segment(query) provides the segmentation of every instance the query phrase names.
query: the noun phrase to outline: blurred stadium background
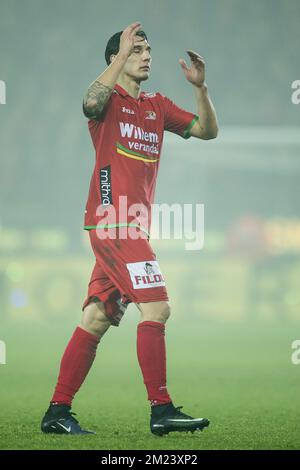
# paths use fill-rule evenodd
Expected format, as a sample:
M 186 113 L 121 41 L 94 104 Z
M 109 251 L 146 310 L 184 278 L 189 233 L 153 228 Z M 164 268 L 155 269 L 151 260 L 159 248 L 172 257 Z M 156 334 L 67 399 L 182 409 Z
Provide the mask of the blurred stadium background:
M 290 362 L 291 340 L 299 338 L 300 310 L 300 158 L 299 106 L 291 103 L 291 83 L 299 78 L 299 32 L 300 4 L 298 0 L 256 0 L 249 2 L 241 0 L 137 1 L 108 3 L 103 1 L 57 0 L 0 0 L 0 79 L 5 81 L 7 89 L 6 105 L 0 105 L 0 150 L 1 154 L 0 189 L 0 286 L 1 314 L 0 339 L 7 341 L 8 359 L 17 369 L 1 368 L 4 379 L 15 389 L 22 361 L 41 353 L 50 374 L 49 383 L 53 383 L 59 358 L 64 345 L 79 317 L 94 260 L 88 242 L 88 234 L 82 230 L 84 209 L 94 161 L 94 154 L 81 108 L 82 96 L 87 86 L 105 67 L 104 48 L 111 35 L 133 21 L 140 20 L 153 48 L 152 75 L 143 88 L 150 91 L 159 90 L 184 108 L 195 112 L 194 92 L 182 75 L 178 61 L 189 47 L 204 56 L 207 66 L 207 83 L 219 117 L 220 131 L 218 139 L 212 142 L 186 141 L 176 136 L 166 135 L 156 195 L 156 203 L 203 203 L 205 207 L 205 243 L 202 251 L 186 251 L 182 241 L 152 241 L 167 281 L 173 311 L 170 350 L 176 352 L 176 334 L 182 327 L 186 334 L 186 364 L 192 353 L 188 345 L 189 327 L 196 337 L 207 333 L 207 356 L 199 358 L 199 363 L 207 361 L 214 367 L 219 360 L 209 362 L 209 343 L 217 340 L 220 350 L 231 351 L 227 359 L 228 368 L 242 352 L 243 344 L 228 342 L 228 337 L 244 339 L 253 349 L 253 368 L 259 368 L 263 357 L 254 353 L 270 346 L 266 367 L 274 367 L 274 381 L 276 374 L 276 345 L 280 346 L 280 364 L 287 374 L 296 372 Z M 124 321 L 125 345 L 134 340 L 132 325 L 138 321 L 137 311 L 131 306 Z M 25 333 L 30 351 L 20 352 Z M 294 397 L 299 379 L 294 375 L 291 383 Z M 48 399 L 49 389 L 41 392 L 44 401 Z M 45 341 L 40 338 L 45 331 L 50 332 Z M 54 326 L 60 330 L 56 343 Z M 4 393 L 2 399 L 9 401 L 10 397 Z M 109 357 L 109 340 L 105 354 Z M 289 400 L 283 392 L 283 403 Z M 45 369 L 41 361 L 38 370 Z
M 152 240 L 166 276 L 175 312 L 174 321 L 184 320 L 187 308 L 194 321 L 240 321 L 299 322 L 300 294 L 300 221 L 299 217 L 300 135 L 297 130 L 285 129 L 246 128 L 242 129 L 222 129 L 218 140 L 212 143 L 186 142 L 172 136 L 166 138 L 156 202 L 205 203 L 205 240 L 203 250 L 185 251 L 184 241 Z M 7 197 L 2 200 L 5 204 L 3 220 L 10 219 L 10 223 L 3 223 L 1 230 L 1 296 L 4 319 L 12 322 L 57 320 L 66 321 L 82 304 L 94 259 L 89 246 L 88 235 L 81 228 L 82 209 L 88 182 L 80 185 L 80 176 L 76 185 L 83 199 L 77 204 L 71 201 L 68 193 L 74 190 L 69 174 L 78 172 L 77 168 L 71 164 L 64 174 L 57 170 L 58 187 L 66 181 L 64 192 L 55 196 L 56 183 L 52 182 L 53 198 L 49 203 L 48 185 L 30 196 L 40 206 L 33 219 L 30 201 L 24 208 L 24 222 L 19 220 L 20 204 L 24 205 L 23 194 L 16 188 L 16 205 Z M 69 211 L 74 211 L 77 226 L 69 221 Z M 55 212 L 61 217 L 65 219 L 63 225 L 55 222 Z M 26 185 L 35 185 L 36 179 L 28 175 Z M 12 192 L 11 178 L 5 182 Z M 87 165 L 93 157 L 91 149 Z M 27 225 L 26 213 L 32 221 Z M 20 178 L 19 170 L 12 177 Z M 44 161 L 45 168 L 53 165 Z

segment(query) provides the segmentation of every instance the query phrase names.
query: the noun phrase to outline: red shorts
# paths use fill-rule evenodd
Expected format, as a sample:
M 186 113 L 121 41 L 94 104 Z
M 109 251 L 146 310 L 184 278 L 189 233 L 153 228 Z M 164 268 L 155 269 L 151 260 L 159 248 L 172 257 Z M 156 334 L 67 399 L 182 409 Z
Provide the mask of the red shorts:
M 152 249 L 149 242 L 145 237 L 136 239 L 129 238 L 123 239 L 118 238 L 114 239 L 109 238 L 103 239 L 98 238 L 96 230 L 90 230 L 89 233 L 91 245 L 95 255 L 96 261 L 88 287 L 88 295 L 83 305 L 82 311 L 92 299 L 97 298 L 103 302 L 106 315 L 114 326 L 118 326 L 121 319 L 129 303 L 139 303 L 161 301 L 168 301 L 168 297 L 164 279 L 160 270 L 155 254 Z

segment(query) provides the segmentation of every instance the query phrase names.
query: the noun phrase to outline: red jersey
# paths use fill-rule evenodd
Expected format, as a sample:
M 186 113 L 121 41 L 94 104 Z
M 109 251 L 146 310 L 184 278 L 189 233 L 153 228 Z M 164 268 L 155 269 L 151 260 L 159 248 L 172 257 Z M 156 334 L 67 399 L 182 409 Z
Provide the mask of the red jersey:
M 141 92 L 139 98 L 133 98 L 121 86 L 116 85 L 107 104 L 101 120 L 88 120 L 88 126 L 96 153 L 96 159 L 95 166 L 91 181 L 85 214 L 85 229 L 90 230 L 98 227 L 135 225 L 137 219 L 132 210 L 125 213 L 119 206 L 119 197 L 124 196 L 128 207 L 134 204 L 144 205 L 148 213 L 148 219 L 141 217 L 141 222 L 137 224 L 146 233 L 150 233 L 151 215 L 151 206 L 153 202 L 157 175 L 159 167 L 164 129 L 186 138 L 190 137 L 189 131 L 199 117 L 176 106 L 170 99 L 158 93 Z M 111 205 L 115 207 L 117 217 L 113 224 L 105 217 L 103 209 Z

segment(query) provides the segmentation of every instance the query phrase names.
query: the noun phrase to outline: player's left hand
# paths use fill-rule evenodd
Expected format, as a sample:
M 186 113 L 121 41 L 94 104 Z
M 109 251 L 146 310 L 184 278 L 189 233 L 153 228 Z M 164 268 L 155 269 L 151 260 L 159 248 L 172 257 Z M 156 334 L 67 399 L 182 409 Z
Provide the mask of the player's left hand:
M 188 67 L 184 59 L 178 59 L 187 80 L 194 85 L 200 87 L 204 84 L 205 78 L 205 63 L 203 57 L 191 50 L 186 51 L 189 56 L 191 60 L 191 65 L 192 66 Z

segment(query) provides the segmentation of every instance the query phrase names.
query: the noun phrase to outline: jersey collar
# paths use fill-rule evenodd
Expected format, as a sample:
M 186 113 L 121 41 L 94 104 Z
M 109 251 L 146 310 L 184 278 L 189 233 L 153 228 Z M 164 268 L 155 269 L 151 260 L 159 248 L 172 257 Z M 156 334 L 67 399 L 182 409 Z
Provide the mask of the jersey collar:
M 122 87 L 120 85 L 116 84 L 114 88 L 120 95 L 124 97 L 128 96 L 130 98 L 138 101 L 139 100 L 145 100 L 144 92 L 141 92 L 139 97 L 140 98 L 136 99 L 130 96 L 128 92 Z

